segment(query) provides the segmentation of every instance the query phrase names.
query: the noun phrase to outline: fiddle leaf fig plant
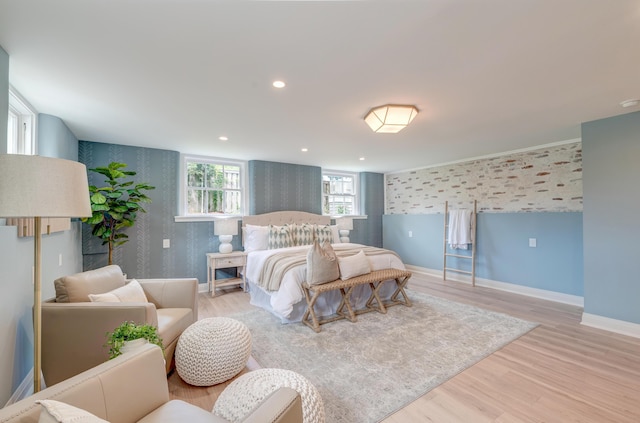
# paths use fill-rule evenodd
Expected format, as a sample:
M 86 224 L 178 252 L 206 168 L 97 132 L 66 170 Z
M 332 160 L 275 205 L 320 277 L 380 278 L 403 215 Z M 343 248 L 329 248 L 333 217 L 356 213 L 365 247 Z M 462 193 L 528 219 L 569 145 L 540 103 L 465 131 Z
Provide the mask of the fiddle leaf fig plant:
M 147 183 L 138 183 L 134 185 L 134 181 L 124 181 L 129 176 L 135 176 L 137 172 L 121 170 L 127 167 L 127 164 L 117 162 L 112 162 L 106 167 L 99 167 L 88 170 L 106 176 L 105 186 L 98 187 L 94 185 L 89 185 L 90 199 L 92 210 L 92 216 L 81 220 L 91 225 L 93 235 L 102 239 L 102 245 L 108 244 L 108 264 L 113 264 L 113 249 L 128 241 L 128 235 L 124 233 L 125 229 L 134 225 L 138 212 L 146 212 L 141 204 L 153 201 L 143 191 L 156 189 Z
M 127 320 L 113 330 L 115 331 L 107 333 L 107 342 L 106 344 L 109 348 L 109 358 L 112 359 L 122 354 L 121 349 L 125 344 L 126 341 L 130 341 L 141 338 L 146 340 L 150 343 L 157 345 L 164 351 L 162 340 L 158 335 L 156 327 L 148 324 L 139 325 Z

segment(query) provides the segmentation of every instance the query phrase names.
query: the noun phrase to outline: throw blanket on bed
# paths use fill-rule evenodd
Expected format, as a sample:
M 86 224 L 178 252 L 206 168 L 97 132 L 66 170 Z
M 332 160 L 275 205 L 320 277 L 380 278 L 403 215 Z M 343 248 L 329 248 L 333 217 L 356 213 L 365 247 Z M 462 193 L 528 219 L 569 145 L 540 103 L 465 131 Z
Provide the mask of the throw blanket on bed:
M 306 260 L 308 249 L 295 251 L 285 251 L 273 254 L 266 259 L 260 273 L 260 280 L 256 282 L 259 286 L 269 291 L 276 291 L 279 289 L 281 280 L 286 272 L 294 267 L 306 264 Z M 333 249 L 338 257 L 346 257 L 357 254 L 361 250 L 367 255 L 389 254 L 398 255 L 393 251 L 376 247 L 364 246 L 360 246 L 356 248 L 345 246 L 344 247 L 337 244 L 332 244 Z

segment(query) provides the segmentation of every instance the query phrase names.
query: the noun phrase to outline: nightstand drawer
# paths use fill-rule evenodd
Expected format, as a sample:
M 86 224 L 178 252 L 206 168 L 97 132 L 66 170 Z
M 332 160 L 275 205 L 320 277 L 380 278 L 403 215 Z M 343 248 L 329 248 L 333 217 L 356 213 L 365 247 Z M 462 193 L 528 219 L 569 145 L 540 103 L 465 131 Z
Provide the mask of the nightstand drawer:
M 218 268 L 232 267 L 241 266 L 245 265 L 245 256 L 237 256 L 233 257 L 215 258 L 215 267 Z

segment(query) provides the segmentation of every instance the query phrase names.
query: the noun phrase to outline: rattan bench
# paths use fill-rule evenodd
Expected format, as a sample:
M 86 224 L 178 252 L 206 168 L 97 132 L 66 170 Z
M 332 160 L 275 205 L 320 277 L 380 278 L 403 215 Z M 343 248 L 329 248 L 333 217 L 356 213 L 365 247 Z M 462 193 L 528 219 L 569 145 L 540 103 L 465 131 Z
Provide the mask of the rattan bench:
M 316 332 L 320 332 L 320 325 L 345 318 L 353 322 L 357 321 L 356 315 L 372 311 L 377 311 L 383 314 L 387 312 L 386 308 L 395 305 L 402 304 L 411 308 L 412 305 L 404 289 L 412 274 L 408 271 L 397 269 L 383 269 L 345 280 L 340 279 L 319 285 L 310 285 L 305 282 L 302 286 L 307 305 L 307 309 L 302 318 L 302 322 Z M 341 301 L 336 312 L 336 315 L 319 319 L 314 311 L 314 305 L 321 294 L 333 290 L 340 290 L 341 296 Z M 353 310 L 350 300 L 351 293 L 357 285 L 370 284 L 371 294 L 364 308 L 360 310 Z M 396 289 L 388 301 L 384 302 L 380 299 L 379 290 L 385 281 L 395 281 Z

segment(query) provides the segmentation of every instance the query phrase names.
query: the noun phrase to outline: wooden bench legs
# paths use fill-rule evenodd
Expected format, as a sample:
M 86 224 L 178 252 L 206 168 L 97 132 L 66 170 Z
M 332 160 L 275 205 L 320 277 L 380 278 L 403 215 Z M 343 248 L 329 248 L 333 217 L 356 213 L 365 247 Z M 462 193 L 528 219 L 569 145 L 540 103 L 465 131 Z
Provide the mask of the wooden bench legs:
M 412 273 L 398 270 L 375 271 L 376 272 L 344 281 L 338 280 L 323 285 L 311 286 L 304 284 L 302 286 L 307 305 L 307 309 L 302 318 L 302 322 L 316 332 L 320 332 L 320 325 L 345 318 L 356 323 L 358 314 L 376 311 L 386 314 L 388 307 L 401 304 L 411 308 L 412 304 L 404 290 Z M 321 294 L 336 289 L 340 289 L 341 300 L 336 312 L 336 315 L 319 319 L 315 312 L 314 306 Z M 354 311 L 351 302 L 351 295 L 355 286 L 368 284 L 371 289 L 371 293 L 363 309 Z M 388 301 L 384 302 L 380 297 L 379 291 L 387 280 L 395 282 L 396 289 Z

